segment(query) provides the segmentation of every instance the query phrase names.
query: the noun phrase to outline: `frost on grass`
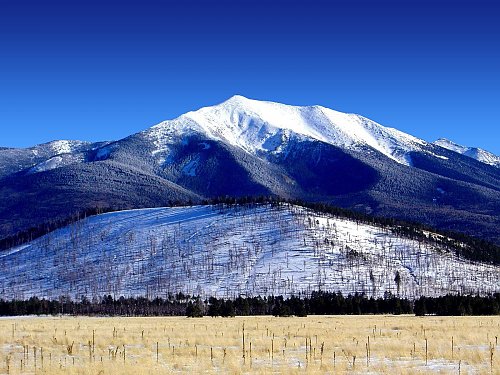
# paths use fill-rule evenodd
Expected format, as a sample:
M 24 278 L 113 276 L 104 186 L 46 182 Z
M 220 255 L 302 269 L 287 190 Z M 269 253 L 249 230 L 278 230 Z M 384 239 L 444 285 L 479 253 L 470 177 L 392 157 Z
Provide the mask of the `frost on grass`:
M 312 316 L 300 318 L 254 317 L 218 318 L 152 317 L 142 318 L 66 317 L 13 318 L 0 321 L 0 369 L 1 374 L 134 374 L 268 374 L 459 374 L 496 374 L 500 364 L 500 348 L 492 334 L 500 323 L 500 317 L 441 317 L 387 316 Z

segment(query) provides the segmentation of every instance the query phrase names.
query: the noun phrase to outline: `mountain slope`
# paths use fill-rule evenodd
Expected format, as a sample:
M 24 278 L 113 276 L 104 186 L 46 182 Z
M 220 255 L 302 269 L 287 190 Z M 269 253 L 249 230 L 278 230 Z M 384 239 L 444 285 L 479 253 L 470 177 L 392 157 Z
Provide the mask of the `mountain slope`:
M 98 215 L 75 223 L 29 243 L 0 254 L 0 296 L 7 299 L 18 298 L 24 299 L 33 296 L 52 298 L 67 295 L 74 299 L 89 298 L 110 294 L 114 296 L 146 295 L 151 298 L 179 292 L 204 296 L 234 297 L 240 295 L 289 295 L 319 290 L 340 291 L 345 294 L 362 292 L 370 296 L 382 296 L 387 292 L 410 298 L 422 295 L 432 296 L 450 293 L 488 293 L 500 290 L 500 267 L 464 260 L 432 240 L 429 232 L 429 241 L 413 240 L 396 235 L 390 230 L 311 211 L 298 206 L 281 205 L 277 206 L 262 206 L 222 208 L 215 206 L 203 206 L 134 210 Z
M 311 201 L 320 201 L 373 214 L 422 222 L 438 228 L 455 230 L 500 243 L 500 169 L 376 123 L 361 116 L 337 112 L 320 106 L 297 107 L 236 96 L 223 103 L 191 112 L 115 142 L 92 144 L 75 143 L 75 149 L 61 147 L 46 153 L 43 145 L 24 150 L 0 149 L 0 239 L 88 208 L 120 209 L 164 206 L 176 201 L 199 202 L 203 199 L 221 196 L 274 195 Z M 39 158 L 33 159 L 34 152 Z

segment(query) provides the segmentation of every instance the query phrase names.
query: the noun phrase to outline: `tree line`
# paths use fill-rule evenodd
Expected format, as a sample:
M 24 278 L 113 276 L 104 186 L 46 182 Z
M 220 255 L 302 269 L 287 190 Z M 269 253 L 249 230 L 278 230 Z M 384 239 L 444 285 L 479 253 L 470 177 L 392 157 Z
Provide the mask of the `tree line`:
M 397 314 L 434 315 L 500 315 L 500 292 L 487 296 L 449 295 L 438 297 L 421 297 L 415 301 L 399 298 L 387 292 L 383 298 L 369 298 L 362 294 L 344 296 L 339 292 L 316 291 L 307 296 L 238 297 L 233 299 L 211 297 L 204 300 L 197 296 L 191 296 L 180 293 L 163 298 L 127 297 L 114 298 L 109 295 L 91 301 L 84 297 L 79 301 L 74 301 L 67 297 L 62 297 L 57 300 L 49 300 L 32 297 L 26 300 L 0 300 L 0 316 L 37 315 L 56 315 L 61 314 L 95 316 L 178 316 L 199 317 L 204 316 L 221 317 L 260 315 L 290 316 L 325 315 Z
M 419 316 L 430 314 L 448 316 L 481 315 L 500 315 L 500 293 L 496 293 L 492 295 L 481 297 L 479 296 L 447 295 L 439 297 L 435 297 L 431 298 L 422 296 L 414 302 L 414 313 Z

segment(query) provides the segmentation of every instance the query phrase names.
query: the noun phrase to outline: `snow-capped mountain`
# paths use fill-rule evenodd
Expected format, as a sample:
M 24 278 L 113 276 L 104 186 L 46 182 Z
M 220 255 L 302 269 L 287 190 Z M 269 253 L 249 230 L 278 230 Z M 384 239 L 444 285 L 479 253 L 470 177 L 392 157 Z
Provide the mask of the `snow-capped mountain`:
M 114 142 L 93 143 L 60 141 L 25 149 L 0 149 L 0 240 L 22 231 L 32 232 L 32 228 L 45 227 L 47 223 L 62 220 L 75 213 L 96 209 L 124 209 L 165 206 L 178 201 L 200 202 L 205 198 L 224 196 L 241 196 L 272 195 L 309 201 L 320 201 L 381 216 L 395 217 L 425 223 L 439 228 L 460 231 L 500 243 L 500 169 L 476 160 L 436 144 L 426 142 L 358 115 L 341 113 L 321 106 L 300 107 L 248 99 L 241 96 L 235 96 L 222 103 L 190 112 Z
M 426 142 L 392 128 L 388 128 L 359 115 L 342 113 L 320 106 L 293 106 L 272 102 L 253 100 L 237 95 L 221 104 L 189 112 L 176 119 L 163 122 L 144 132 L 153 140 L 157 148 L 156 153 L 168 149 L 168 143 L 177 142 L 187 134 L 200 133 L 211 139 L 224 142 L 240 148 L 255 155 L 283 152 L 290 137 L 294 136 L 319 141 L 339 147 L 360 150 L 367 146 L 400 163 L 408 165 L 412 162 L 407 154 L 412 151 L 421 151 Z
M 312 211 L 299 206 L 283 205 L 256 205 L 249 207 L 232 207 L 202 206 L 133 210 L 98 215 L 75 223 L 21 246 L 0 254 L 0 299 L 24 299 L 34 296 L 54 299 L 64 295 L 77 300 L 84 296 L 90 299 L 105 295 L 163 297 L 180 292 L 192 295 L 226 297 L 265 295 L 296 295 L 316 290 L 341 291 L 344 295 L 364 292 L 367 296 L 382 297 L 387 292 L 407 298 L 448 294 L 486 294 L 500 291 L 500 270 L 498 266 L 471 261 L 457 256 L 451 248 L 434 241 L 439 235 L 426 232 L 427 240 L 406 238 L 387 228 L 371 225 Z M 397 273 L 400 282 L 394 281 Z
M 441 138 L 433 143 L 445 148 L 461 154 L 472 158 L 479 161 L 496 167 L 500 167 L 500 157 L 492 153 L 487 151 L 480 148 L 463 146 L 455 143 L 451 141 L 444 138 Z

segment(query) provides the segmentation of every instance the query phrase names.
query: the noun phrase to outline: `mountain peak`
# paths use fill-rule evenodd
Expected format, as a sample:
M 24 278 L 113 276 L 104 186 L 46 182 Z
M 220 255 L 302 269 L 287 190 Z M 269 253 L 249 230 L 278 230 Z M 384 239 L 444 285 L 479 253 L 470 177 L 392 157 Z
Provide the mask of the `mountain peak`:
M 251 100 L 253 100 L 239 94 L 235 94 L 225 101 L 225 103 L 239 103 Z
M 412 164 L 407 153 L 420 149 L 426 142 L 391 128 L 387 128 L 373 121 L 361 116 L 339 112 L 319 105 L 309 106 L 294 106 L 268 101 L 261 101 L 247 98 L 241 95 L 235 95 L 224 102 L 187 113 L 174 120 L 166 121 L 152 128 L 149 132 L 159 149 L 168 149 L 168 143 L 194 132 L 203 134 L 208 137 L 240 148 L 252 154 L 258 154 L 283 151 L 289 138 L 308 139 L 319 141 L 343 148 L 360 150 L 368 147 L 376 150 L 399 163 L 407 165 Z

